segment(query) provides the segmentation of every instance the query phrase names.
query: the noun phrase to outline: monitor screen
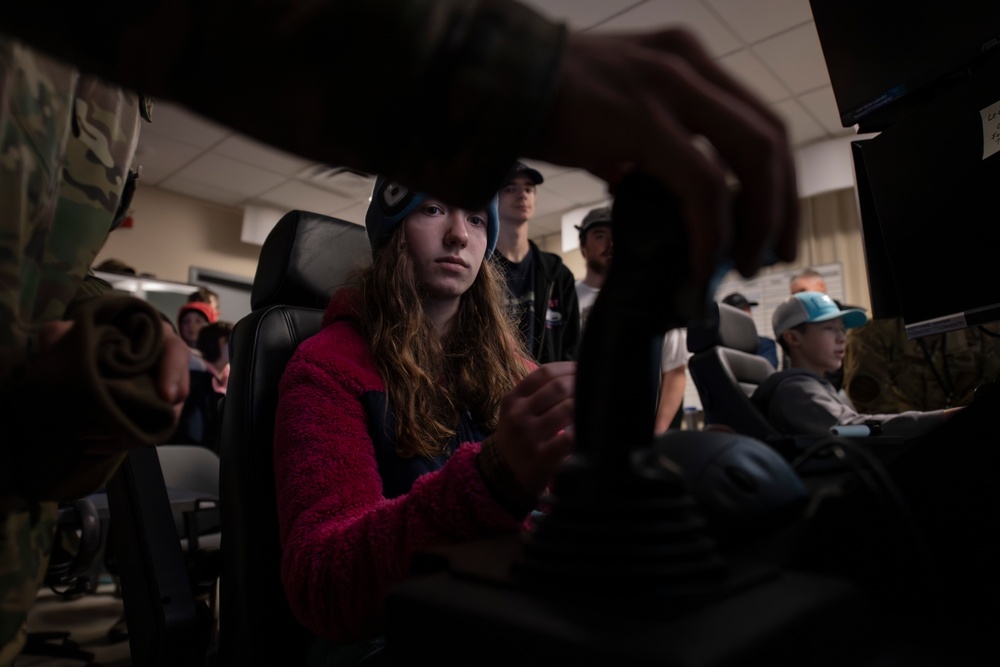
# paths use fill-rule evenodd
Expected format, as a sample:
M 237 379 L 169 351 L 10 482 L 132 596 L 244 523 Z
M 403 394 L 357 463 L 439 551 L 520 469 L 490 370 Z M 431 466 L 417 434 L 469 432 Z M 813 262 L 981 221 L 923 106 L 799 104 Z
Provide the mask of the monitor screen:
M 953 90 L 907 116 L 873 139 L 854 143 L 861 212 L 874 308 L 886 309 L 877 316 L 886 316 L 896 300 L 910 337 L 1000 320 L 1000 274 L 997 270 L 997 255 L 1000 250 L 1000 58 L 995 53 L 982 68 Z M 888 292 L 894 283 L 895 299 Z M 883 246 L 878 244 L 879 231 Z
M 852 141 L 852 153 L 854 162 L 856 191 L 862 231 L 862 240 L 873 319 L 882 319 L 898 317 L 902 314 L 897 293 L 897 289 L 880 223 L 878 217 L 876 205 L 864 158 L 864 143 L 869 140 Z
M 950 86 L 953 79 L 965 78 L 965 68 L 1000 43 L 1000 3 L 995 0 L 952 0 L 924 3 L 896 0 L 809 0 L 844 128 L 859 124 L 863 132 L 881 130 L 938 94 L 942 86 Z

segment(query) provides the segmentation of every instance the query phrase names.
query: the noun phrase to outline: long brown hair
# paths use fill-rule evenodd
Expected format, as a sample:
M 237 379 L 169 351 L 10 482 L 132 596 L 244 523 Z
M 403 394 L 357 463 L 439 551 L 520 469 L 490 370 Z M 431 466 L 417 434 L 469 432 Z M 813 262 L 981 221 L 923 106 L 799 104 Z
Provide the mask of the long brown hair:
M 472 286 L 461 296 L 459 309 L 448 333 L 439 339 L 420 305 L 423 296 L 409 253 L 405 250 L 401 223 L 387 244 L 376 252 L 371 265 L 360 270 L 355 278 L 363 297 L 359 315 L 361 333 L 370 344 L 376 368 L 383 379 L 396 422 L 397 452 L 400 456 L 434 456 L 445 452 L 463 411 L 468 410 L 476 423 L 492 431 L 496 429 L 501 399 L 527 373 L 526 354 L 505 303 L 503 277 L 490 261 L 484 261 Z

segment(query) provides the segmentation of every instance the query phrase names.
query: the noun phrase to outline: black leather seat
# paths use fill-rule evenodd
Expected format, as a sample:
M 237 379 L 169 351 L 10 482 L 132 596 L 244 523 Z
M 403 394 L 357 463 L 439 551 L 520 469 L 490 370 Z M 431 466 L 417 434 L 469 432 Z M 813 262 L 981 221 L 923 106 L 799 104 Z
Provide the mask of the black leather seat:
M 272 452 L 274 421 L 280 378 L 295 349 L 304 340 L 318 332 L 324 308 L 331 294 L 346 281 L 349 271 L 371 255 L 364 227 L 326 216 L 294 210 L 280 220 L 264 242 L 251 293 L 252 312 L 236 324 L 230 340 L 231 372 L 227 394 L 223 402 L 220 445 L 223 572 L 220 581 L 220 663 L 226 665 L 255 665 L 304 664 L 311 637 L 293 618 L 281 587 L 279 575 L 281 558 Z
M 692 327 L 688 329 L 688 350 L 694 354 L 688 362 L 690 372 L 698 391 L 705 414 L 705 423 L 725 425 L 740 433 L 764 440 L 781 436 L 749 399 L 755 389 L 776 370 L 767 360 L 757 354 L 758 336 L 753 319 L 743 311 L 726 304 L 714 303 L 710 310 L 708 319 L 717 325 Z

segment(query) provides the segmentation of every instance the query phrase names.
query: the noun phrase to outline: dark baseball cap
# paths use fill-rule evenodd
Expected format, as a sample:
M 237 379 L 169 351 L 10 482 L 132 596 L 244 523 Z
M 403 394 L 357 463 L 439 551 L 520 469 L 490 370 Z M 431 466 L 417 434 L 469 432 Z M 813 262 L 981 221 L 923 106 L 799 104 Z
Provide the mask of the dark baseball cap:
M 581 245 L 588 229 L 596 225 L 612 225 L 612 208 L 609 206 L 591 209 L 583 219 L 580 225 L 575 227 L 579 232 Z
M 738 308 L 755 307 L 759 305 L 759 303 L 755 301 L 749 301 L 743 294 L 736 292 L 738 293 L 732 293 L 727 296 L 721 301 L 726 304 Z
M 530 167 L 522 162 L 517 162 L 514 166 L 508 173 L 504 181 L 503 185 L 509 184 L 518 175 L 524 174 L 536 185 L 543 183 L 544 179 L 539 171 Z

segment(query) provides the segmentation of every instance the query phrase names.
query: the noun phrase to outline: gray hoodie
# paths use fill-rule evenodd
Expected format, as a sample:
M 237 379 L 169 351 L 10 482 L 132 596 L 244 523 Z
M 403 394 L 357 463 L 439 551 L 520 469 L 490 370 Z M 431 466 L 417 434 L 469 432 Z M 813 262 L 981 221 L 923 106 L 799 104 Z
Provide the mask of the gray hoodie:
M 864 424 L 870 421 L 881 422 L 883 435 L 904 438 L 909 438 L 923 433 L 943 423 L 942 411 L 910 411 L 897 414 L 860 414 L 840 395 L 829 381 L 808 370 L 797 368 L 774 373 L 757 388 L 751 399 L 776 429 L 787 435 L 829 435 L 830 426 L 846 424 Z

